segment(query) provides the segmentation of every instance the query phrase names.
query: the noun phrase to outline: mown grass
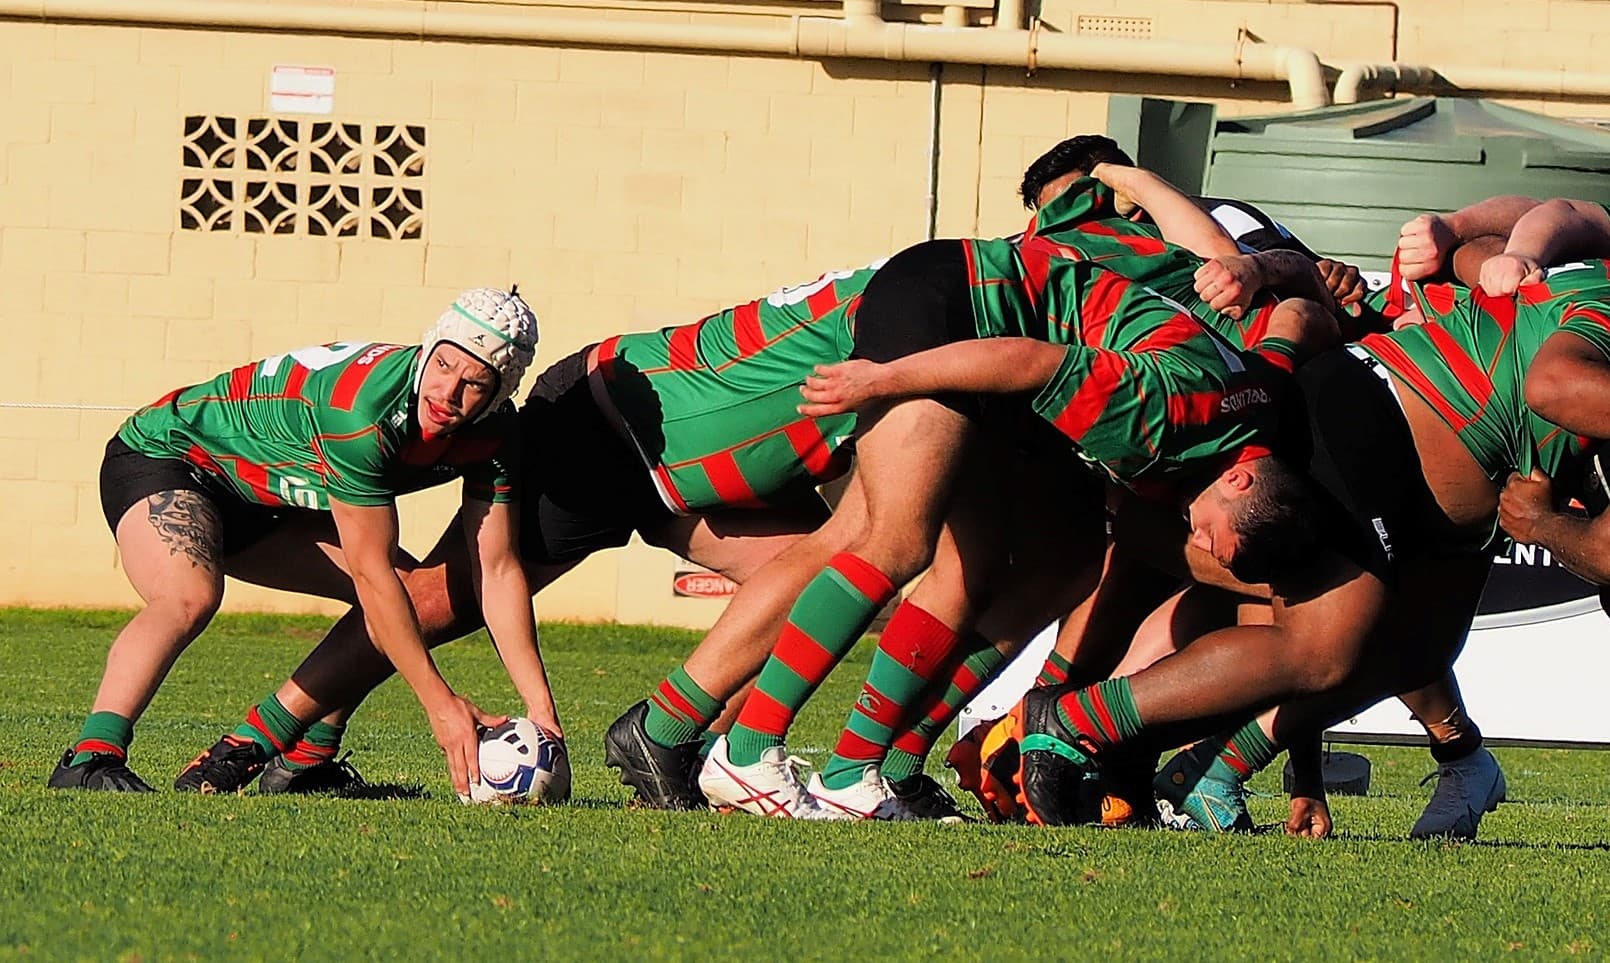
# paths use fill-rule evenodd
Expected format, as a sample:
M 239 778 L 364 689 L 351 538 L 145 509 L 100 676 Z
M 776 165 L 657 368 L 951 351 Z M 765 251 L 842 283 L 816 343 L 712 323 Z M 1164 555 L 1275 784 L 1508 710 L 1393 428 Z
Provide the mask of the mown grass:
M 602 765 L 601 732 L 620 710 L 644 693 L 697 639 L 687 632 L 644 627 L 548 624 L 543 632 L 577 769 L 574 806 L 503 810 L 461 807 L 453 798 L 422 719 L 405 687 L 388 683 L 362 711 L 347 742 L 370 780 L 424 786 L 423 798 L 380 800 L 177 796 L 118 797 L 45 791 L 42 783 L 85 712 L 121 613 L 0 610 L 0 957 L 38 959 L 302 958 L 632 959 L 1071 958 L 1453 959 L 1574 954 L 1596 958 L 1610 950 L 1610 827 L 1604 756 L 1585 752 L 1503 750 L 1512 801 L 1487 818 L 1479 844 L 1416 844 L 1404 838 L 1428 791 L 1416 785 L 1429 764 L 1421 751 L 1370 748 L 1376 778 L 1370 797 L 1333 800 L 1340 836 L 1322 843 L 1266 835 L 1213 838 L 1157 832 L 974 826 L 788 824 L 736 817 L 625 811 L 626 793 Z M 285 675 L 325 627 L 318 618 L 224 616 L 184 657 L 141 725 L 132 762 L 152 783 L 167 786 L 176 770 Z M 518 708 L 484 636 L 444 649 L 441 665 L 458 687 L 490 709 Z M 820 762 L 867 663 L 860 649 L 802 717 L 793 749 Z M 1258 797 L 1253 814 L 1266 824 L 1284 817 L 1283 798 Z M 1271 793 L 1279 776 L 1269 773 L 1257 785 Z

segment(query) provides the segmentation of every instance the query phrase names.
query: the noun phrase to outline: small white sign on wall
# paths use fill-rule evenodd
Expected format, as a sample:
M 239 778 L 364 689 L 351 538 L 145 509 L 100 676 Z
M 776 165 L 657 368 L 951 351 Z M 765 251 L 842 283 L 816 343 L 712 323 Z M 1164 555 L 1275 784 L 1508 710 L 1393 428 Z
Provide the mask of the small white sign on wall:
M 331 114 L 334 106 L 335 68 L 292 65 L 275 65 L 272 69 L 270 87 L 270 109 L 278 113 Z

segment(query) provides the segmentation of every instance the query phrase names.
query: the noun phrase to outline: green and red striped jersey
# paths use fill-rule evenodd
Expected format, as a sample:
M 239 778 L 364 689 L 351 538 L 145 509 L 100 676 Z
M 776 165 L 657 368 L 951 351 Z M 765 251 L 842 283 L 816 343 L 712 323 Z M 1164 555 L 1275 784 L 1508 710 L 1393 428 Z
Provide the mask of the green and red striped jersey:
M 1610 260 L 1584 260 L 1547 268 L 1542 281 L 1520 287 L 1517 291 L 1517 299 L 1526 304 L 1543 305 L 1566 299 L 1573 300 L 1610 300 Z
M 1074 260 L 1089 259 L 1174 301 L 1237 347 L 1249 350 L 1263 340 L 1277 302 L 1272 296 L 1260 296 L 1241 319 L 1234 319 L 1210 307 L 1195 291 L 1195 274 L 1205 261 L 1189 250 L 1163 240 L 1154 224 L 1132 221 L 1117 215 L 1112 206 L 1112 190 L 1091 177 L 1075 181 L 1067 190 L 1037 210 L 1021 239 L 1038 238 L 1050 245 L 1045 249 Z
M 1414 289 L 1415 300 L 1428 322 L 1364 338 L 1359 345 L 1425 401 L 1456 434 L 1486 474 L 1498 483 L 1513 470 L 1525 474 L 1538 467 L 1553 477 L 1575 476 L 1575 469 L 1592 440 L 1575 436 L 1532 413 L 1524 401 L 1525 372 L 1543 342 L 1562 330 L 1582 338 L 1610 357 L 1610 302 L 1576 297 L 1562 282 L 1556 297 L 1543 285 L 1527 286 L 1517 298 L 1490 298 L 1478 289 L 1453 298 L 1446 284 Z
M 612 401 L 621 413 L 667 506 L 677 513 L 697 513 L 719 508 L 756 506 L 836 477 L 848 469 L 854 414 L 812 418 L 797 413 L 803 379 L 818 365 L 845 361 L 853 349 L 854 307 L 879 264 L 841 271 L 711 315 L 692 324 L 609 338 L 599 348 L 600 365 Z
M 1362 303 L 1362 309 L 1373 318 L 1381 319 L 1371 330 L 1390 330 L 1391 324 L 1408 307 L 1418 303 L 1428 305 L 1433 316 L 1448 313 L 1459 302 L 1471 297 L 1471 289 L 1457 281 L 1428 283 L 1406 282 L 1397 274 L 1395 261 L 1393 271 L 1385 286 L 1369 291 Z M 1563 299 L 1610 300 L 1610 260 L 1584 260 L 1546 268 L 1542 282 L 1520 286 L 1515 297 L 1522 303 L 1540 306 Z
M 1242 351 L 1200 321 L 1178 302 L 1108 268 L 1111 259 L 1093 258 L 1070 233 L 1053 239 L 1029 236 L 1014 244 L 979 241 L 966 243 L 976 322 L 979 337 L 1024 336 L 1068 346 L 1067 356 L 1054 377 L 1033 401 L 1033 408 L 1068 437 L 1081 457 L 1121 484 L 1147 495 L 1162 494 L 1172 483 L 1219 466 L 1245 448 L 1268 448 L 1276 421 L 1276 395 L 1292 365 L 1290 345 L 1271 338 L 1256 352 Z
M 119 429 L 119 437 L 132 448 L 152 458 L 184 459 L 250 503 L 329 511 L 331 500 L 362 506 L 387 505 L 397 496 L 465 477 L 465 497 L 494 502 L 512 501 L 517 437 L 512 404 L 448 436 L 423 438 L 414 414 L 416 374 L 421 346 L 343 342 L 301 349 L 238 367 L 200 384 L 176 390 L 132 415 Z

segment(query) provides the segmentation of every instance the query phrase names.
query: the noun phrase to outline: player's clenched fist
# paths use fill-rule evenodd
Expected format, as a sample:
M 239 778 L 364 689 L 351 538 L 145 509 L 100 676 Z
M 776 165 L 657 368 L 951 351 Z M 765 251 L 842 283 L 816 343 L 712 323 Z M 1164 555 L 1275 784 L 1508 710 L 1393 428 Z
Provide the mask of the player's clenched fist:
M 1333 824 L 1326 800 L 1322 797 L 1300 796 L 1295 795 L 1291 798 L 1289 817 L 1285 825 L 1285 831 L 1288 836 L 1311 838 L 1327 838 L 1332 832 Z
M 1480 270 L 1479 283 L 1484 292 L 1490 296 L 1499 297 L 1513 295 L 1520 285 L 1540 282 L 1543 278 L 1543 268 L 1534 260 L 1523 255 L 1505 254 L 1495 255 L 1484 262 Z
M 1551 478 L 1541 470 L 1534 468 L 1526 478 L 1517 473 L 1510 473 L 1499 500 L 1499 519 L 1502 527 L 1517 543 L 1534 544 L 1539 541 L 1537 530 L 1540 520 L 1552 515 L 1555 509 Z
M 1399 270 L 1405 280 L 1425 280 L 1440 271 L 1458 240 L 1446 219 L 1437 214 L 1422 214 L 1409 221 L 1401 228 L 1396 253 Z
M 1361 301 L 1367 292 L 1367 287 L 1356 266 L 1339 261 L 1322 258 L 1315 262 L 1315 267 L 1328 290 L 1339 306 L 1346 306 Z
M 1253 298 L 1265 283 L 1262 272 L 1256 260 L 1248 255 L 1229 255 L 1217 257 L 1203 264 L 1194 274 L 1196 292 L 1213 310 L 1218 311 L 1233 319 L 1240 319 Z

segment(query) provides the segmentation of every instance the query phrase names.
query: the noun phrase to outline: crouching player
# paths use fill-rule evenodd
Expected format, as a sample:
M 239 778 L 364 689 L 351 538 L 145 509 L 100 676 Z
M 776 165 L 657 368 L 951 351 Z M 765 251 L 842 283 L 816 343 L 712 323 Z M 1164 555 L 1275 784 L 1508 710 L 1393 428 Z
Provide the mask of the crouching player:
M 50 787 L 145 792 L 152 789 L 126 765 L 134 725 L 179 654 L 206 626 L 222 601 L 225 575 L 278 589 L 362 603 L 380 655 L 396 667 L 418 696 L 459 792 L 478 774 L 478 726 L 500 722 L 451 689 L 427 653 L 400 574 L 413 564 L 399 549 L 396 496 L 464 476 L 463 537 L 469 543 L 478 595 L 511 676 L 530 713 L 552 719 L 553 711 L 516 541 L 513 408 L 506 404 L 535 354 L 536 318 L 516 292 L 477 288 L 458 297 L 417 346 L 357 342 L 306 348 L 241 366 L 204 383 L 176 390 L 130 417 L 107 446 L 100 479 L 102 503 L 131 584 L 147 603 L 114 640 L 90 716 L 49 779 Z M 207 790 L 202 765 L 221 761 L 248 770 L 297 740 L 307 726 L 270 699 L 178 776 L 176 789 Z
M 539 590 L 595 552 L 624 545 L 633 534 L 734 579 L 743 586 L 692 658 L 659 687 L 676 695 L 637 703 L 610 728 L 606 758 L 649 805 L 670 809 L 703 807 L 686 773 L 698 745 L 681 736 L 689 714 L 708 722 L 757 669 L 793 595 L 827 558 L 796 544 L 830 514 L 816 487 L 847 469 L 853 416 L 813 420 L 795 411 L 798 385 L 811 366 L 848 357 L 853 307 L 873 268 L 836 272 L 715 313 L 691 324 L 611 337 L 556 362 L 540 375 L 515 419 L 523 458 L 519 542 L 531 593 Z M 350 769 L 329 763 L 351 711 L 393 671 L 364 636 L 374 622 L 357 608 L 338 624 L 266 704 L 284 706 L 302 725 L 322 718 L 319 743 L 305 737 L 269 762 L 259 787 L 264 793 L 344 790 L 355 777 Z M 428 646 L 443 644 L 482 626 L 482 611 L 472 591 L 472 560 L 450 528 L 425 560 L 403 578 Z M 209 783 L 237 791 L 258 775 L 258 769 L 205 765 Z M 558 725 L 548 716 L 533 714 L 539 725 Z

